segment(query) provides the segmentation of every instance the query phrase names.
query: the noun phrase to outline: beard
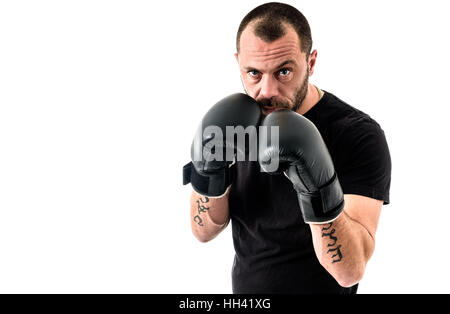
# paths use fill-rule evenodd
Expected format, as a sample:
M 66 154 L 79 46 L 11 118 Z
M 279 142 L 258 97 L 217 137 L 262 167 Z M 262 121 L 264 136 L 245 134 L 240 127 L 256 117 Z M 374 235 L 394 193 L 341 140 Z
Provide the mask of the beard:
M 262 98 L 257 100 L 261 107 L 270 107 L 284 109 L 288 109 L 297 112 L 300 108 L 306 96 L 308 90 L 309 76 L 309 68 L 300 86 L 295 91 L 293 99 L 290 99 L 286 97 L 280 98 Z

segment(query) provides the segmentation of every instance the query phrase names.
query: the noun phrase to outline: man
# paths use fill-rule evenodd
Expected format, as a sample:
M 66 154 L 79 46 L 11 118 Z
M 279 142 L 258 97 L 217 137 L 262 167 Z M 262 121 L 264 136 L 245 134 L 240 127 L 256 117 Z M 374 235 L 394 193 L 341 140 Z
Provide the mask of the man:
M 245 91 L 253 99 L 237 98 L 224 100 L 229 114 L 227 123 L 252 126 L 276 124 L 280 126 L 280 144 L 260 153 L 260 158 L 276 149 L 285 168 L 274 174 L 261 172 L 261 161 L 244 161 L 233 164 L 235 171 L 214 195 L 194 187 L 191 199 L 192 231 L 201 242 L 210 241 L 222 231 L 231 219 L 234 245 L 236 253 L 233 266 L 232 279 L 234 293 L 355 293 L 375 246 L 375 236 L 382 204 L 389 204 L 391 166 L 390 155 L 383 131 L 377 122 L 361 111 L 345 103 L 332 94 L 309 83 L 317 58 L 317 50 L 312 51 L 311 32 L 306 18 L 294 7 L 280 3 L 267 3 L 256 8 L 246 15 L 238 28 L 236 57 Z M 215 173 L 219 168 L 210 167 L 202 174 Z M 257 117 L 253 100 L 258 106 L 262 117 Z M 201 173 L 203 168 L 197 167 L 191 173 Z M 228 162 L 220 171 L 231 169 Z M 222 113 L 212 119 L 224 119 Z M 322 183 L 317 183 L 325 174 L 326 178 Z M 328 203 L 333 209 L 326 209 Z M 214 180 L 210 178 L 210 186 Z

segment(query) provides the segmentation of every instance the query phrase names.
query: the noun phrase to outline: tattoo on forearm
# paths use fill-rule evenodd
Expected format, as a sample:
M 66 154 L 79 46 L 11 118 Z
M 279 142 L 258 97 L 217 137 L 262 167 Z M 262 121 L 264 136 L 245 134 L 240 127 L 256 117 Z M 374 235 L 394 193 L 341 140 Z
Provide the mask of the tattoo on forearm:
M 342 259 L 341 245 L 336 246 L 338 239 L 334 234 L 335 234 L 335 228 L 331 229 L 332 227 L 332 223 L 327 224 L 329 225 L 323 227 L 322 230 L 322 237 L 328 237 L 332 242 L 328 243 L 327 245 L 328 249 L 327 254 L 334 253 L 336 253 L 331 256 L 332 260 L 332 263 L 340 262 Z
M 197 214 L 194 218 L 194 221 L 200 226 L 204 226 L 202 222 L 202 220 L 200 216 L 198 215 Z
M 192 219 L 200 226 L 204 226 L 202 218 L 200 217 L 201 213 L 205 212 L 211 208 L 204 205 L 201 205 L 209 202 L 209 198 L 206 196 L 204 196 L 204 199 L 200 198 L 197 201 L 197 211 L 198 215 L 197 215 Z
M 322 233 L 322 237 L 328 237 L 333 241 L 332 243 L 328 243 L 327 247 L 331 247 L 335 245 L 336 245 L 337 239 L 338 238 L 332 235 L 335 233 L 335 229 L 332 229 L 329 233 L 325 232 Z M 324 229 L 321 230 L 324 231 Z
M 340 262 L 342 259 L 342 254 L 340 250 L 341 246 L 342 245 L 338 245 L 336 248 L 332 248 L 327 251 L 327 253 L 334 252 L 336 251 L 336 254 L 332 255 L 331 258 L 333 259 L 332 263 Z M 333 258 L 338 257 L 335 259 Z

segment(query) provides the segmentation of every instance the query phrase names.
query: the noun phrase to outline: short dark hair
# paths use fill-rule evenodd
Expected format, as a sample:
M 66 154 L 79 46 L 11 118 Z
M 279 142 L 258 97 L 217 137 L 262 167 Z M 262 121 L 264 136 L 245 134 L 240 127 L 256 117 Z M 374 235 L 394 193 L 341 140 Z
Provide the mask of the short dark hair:
M 251 22 L 256 20 L 255 31 L 254 30 L 255 35 L 267 42 L 272 42 L 280 38 L 285 35 L 286 31 L 285 27 L 282 23 L 286 23 L 293 27 L 299 37 L 301 45 L 301 50 L 306 53 L 308 58 L 312 48 L 312 39 L 310 27 L 308 21 L 302 13 L 294 7 L 287 4 L 275 2 L 271 2 L 259 6 L 255 8 L 244 17 L 239 26 L 236 39 L 236 47 L 238 54 L 239 52 L 240 38 L 242 33 L 248 25 Z

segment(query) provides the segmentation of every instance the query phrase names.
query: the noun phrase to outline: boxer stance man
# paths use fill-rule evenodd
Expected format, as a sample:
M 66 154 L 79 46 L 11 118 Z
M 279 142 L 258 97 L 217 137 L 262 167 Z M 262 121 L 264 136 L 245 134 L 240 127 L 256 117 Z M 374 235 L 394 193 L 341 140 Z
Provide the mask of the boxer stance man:
M 349 105 L 331 93 L 321 89 L 309 82 L 309 77 L 313 74 L 317 58 L 317 51 L 312 49 L 311 31 L 306 18 L 295 8 L 286 4 L 272 2 L 256 7 L 244 17 L 238 29 L 235 54 L 246 94 L 236 94 L 225 98 L 212 107 L 202 119 L 202 125 L 215 125 L 225 130 L 225 126 L 278 126 L 279 143 L 272 143 L 266 134 L 260 134 L 269 145 L 258 148 L 258 160 L 230 161 L 194 160 L 184 167 L 184 184 L 190 182 L 194 190 L 191 197 L 191 227 L 196 238 L 202 242 L 213 240 L 231 221 L 235 255 L 232 271 L 233 293 L 322 293 L 355 294 L 375 247 L 375 237 L 382 204 L 388 204 L 391 175 L 391 159 L 384 132 L 378 123 L 365 113 Z M 267 161 L 276 156 L 279 160 L 279 171 L 265 172 Z M 203 148 L 210 139 L 200 132 L 196 139 Z

